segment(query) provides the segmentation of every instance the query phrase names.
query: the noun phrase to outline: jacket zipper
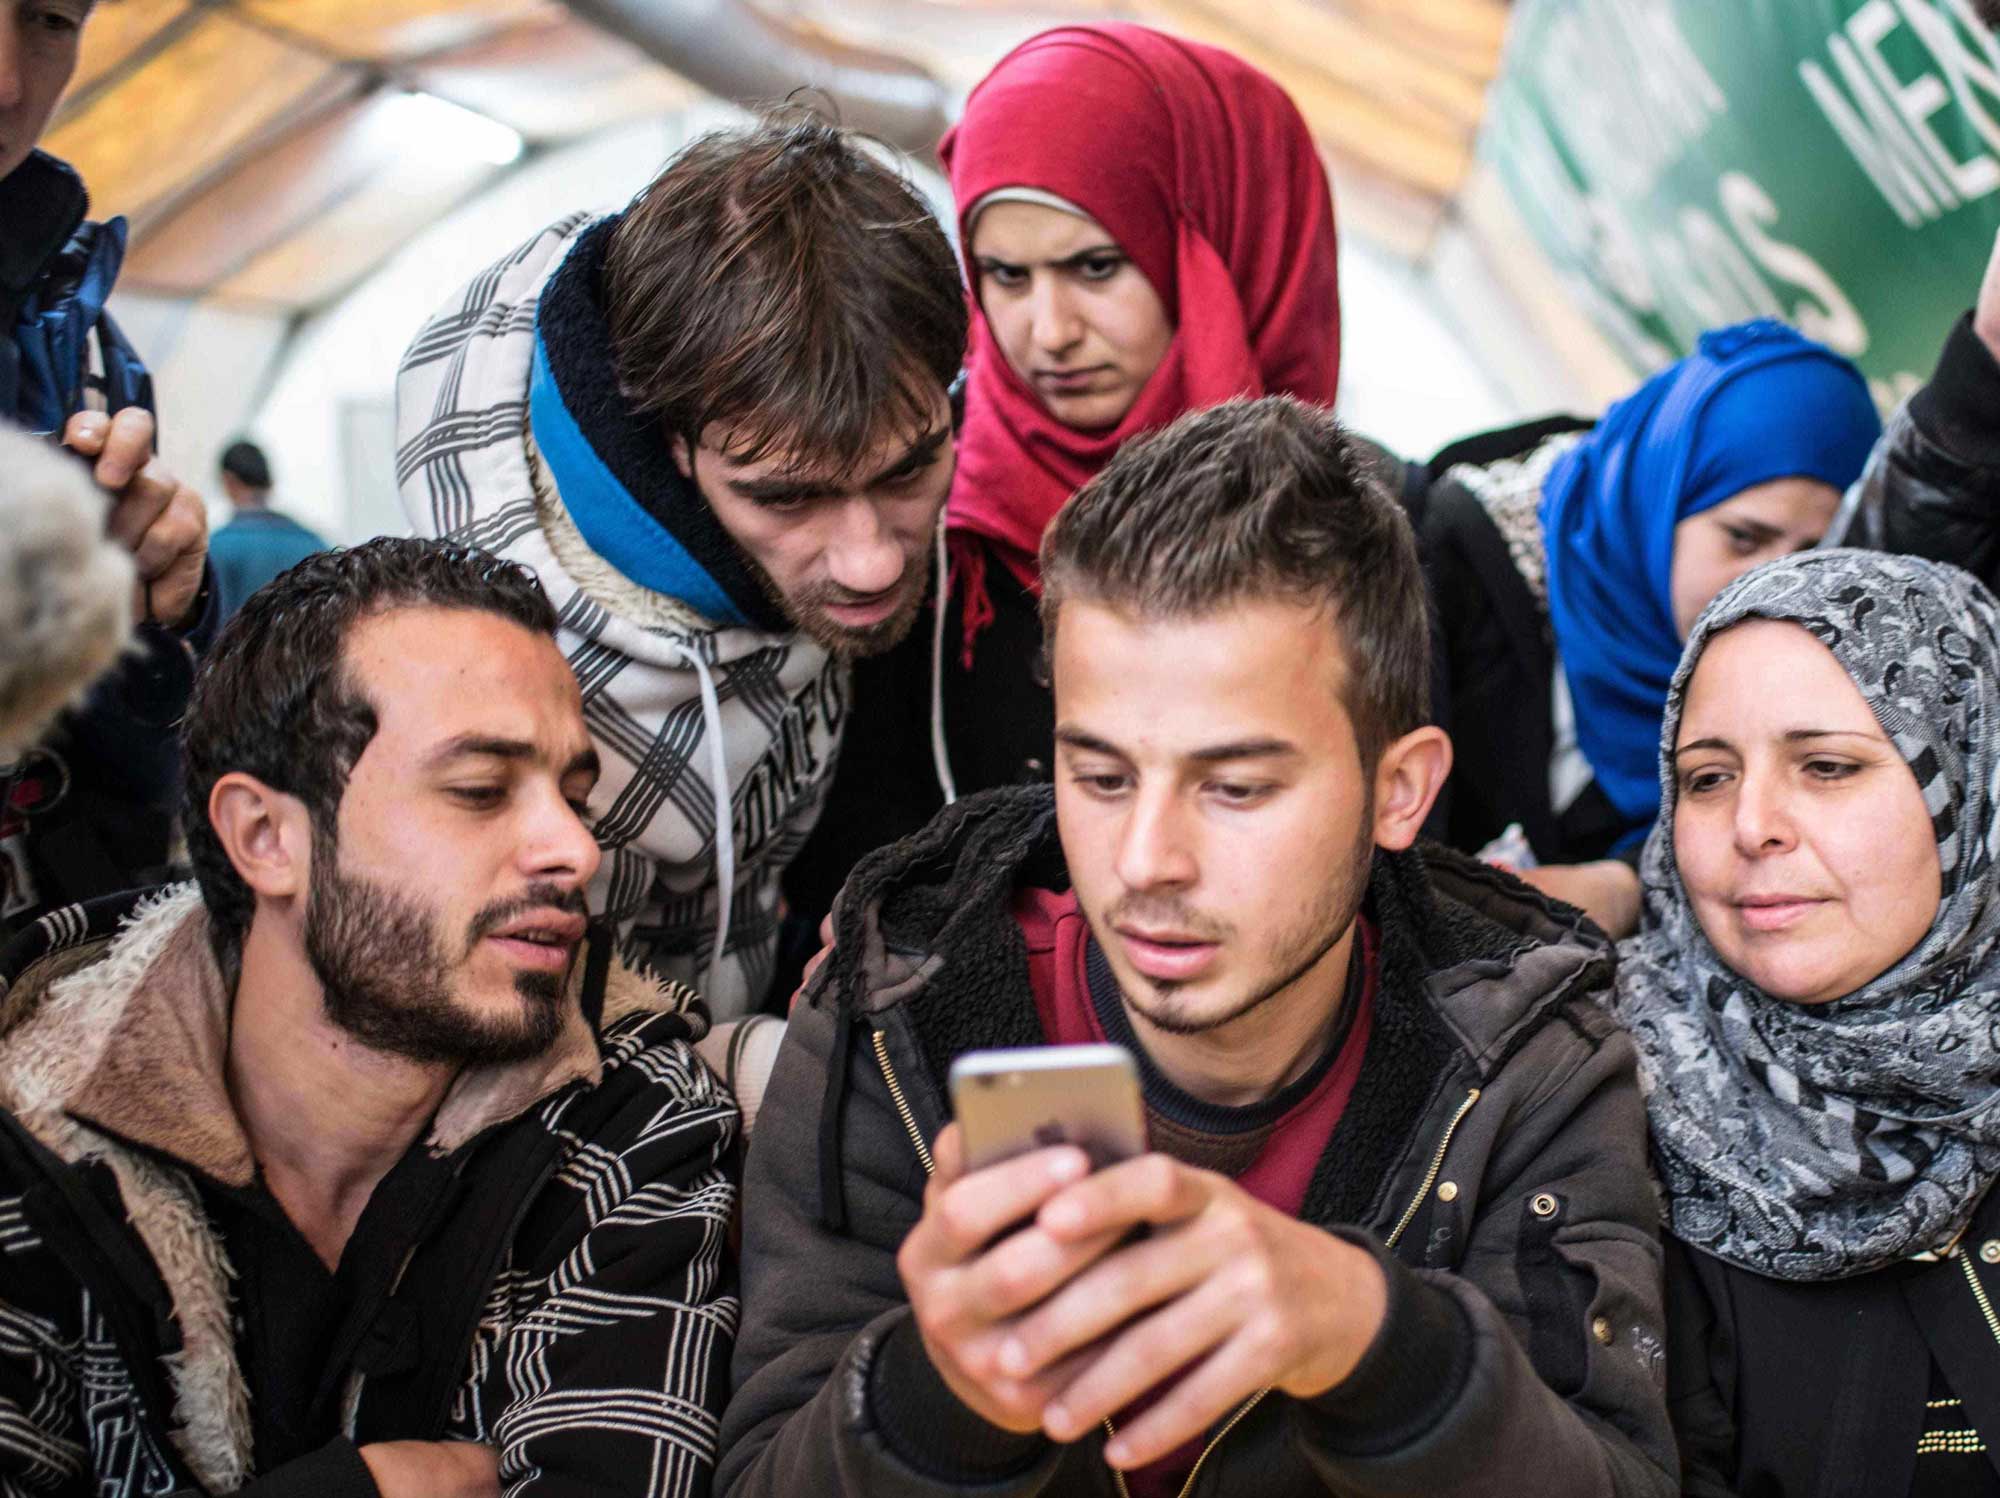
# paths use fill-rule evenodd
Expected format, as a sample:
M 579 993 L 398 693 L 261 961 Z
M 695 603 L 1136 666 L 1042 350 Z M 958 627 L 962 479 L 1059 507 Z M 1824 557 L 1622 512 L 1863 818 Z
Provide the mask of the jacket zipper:
M 874 1050 L 896 1109 L 914 1146 L 927 1177 L 935 1173 L 933 1156 L 923 1137 L 889 1058 L 885 1033 L 879 1029 L 872 1029 L 871 1036 Z
M 2000 1316 L 1972 1264 L 1970 1255 L 1961 1248 L 1954 1253 L 1960 1262 L 1962 1270 L 1988 1327 L 1996 1342 L 2000 1344 Z
M 889 1058 L 886 1035 L 881 1029 L 871 1030 L 873 1048 L 893 1102 L 928 1177 L 935 1173 L 934 1161 Z M 1415 1216 L 1435 1182 L 1456 1129 L 1480 1097 L 1480 1089 L 1472 1087 L 1448 1123 L 1417 1192 L 1384 1244 L 1392 1249 Z M 1177 1498 L 1189 1498 L 1205 1462 L 1227 1436 L 1271 1391 L 1268 1386 L 1243 1402 L 1199 1454 Z M 1131 1498 L 1123 1471 L 1111 1469 L 1120 1498 Z M 1107 1441 L 1117 1434 L 1112 1420 L 1103 1420 Z M 1996 1338 L 2000 1338 L 2000 1323 L 1988 1307 L 1989 1323 L 1994 1326 Z
M 1431 1160 L 1418 1190 L 1385 1241 L 1385 1246 L 1393 1249 L 1412 1221 L 1431 1190 L 1442 1168 L 1447 1151 L 1457 1128 L 1481 1096 L 1481 1090 L 1475 1087 L 1470 1089 L 1449 1122 Z
M 1457 1128 L 1480 1096 L 1480 1089 L 1472 1087 L 1449 1121 L 1431 1160 L 1418 1190 L 1384 1243 L 1392 1250 L 1419 1210 L 1441 1171 L 1445 1156 Z M 1198 1457 L 1176 1498 L 1189 1498 L 1205 1462 L 1223 1440 L 1272 1390 L 1268 1387 L 1251 1396 L 1239 1406 Z M 1120 1498 L 1131 1498 L 1123 1472 L 1114 1469 L 1114 1477 Z M 1115 1435 L 1115 1426 L 1107 1418 L 1104 1423 L 1108 1439 Z

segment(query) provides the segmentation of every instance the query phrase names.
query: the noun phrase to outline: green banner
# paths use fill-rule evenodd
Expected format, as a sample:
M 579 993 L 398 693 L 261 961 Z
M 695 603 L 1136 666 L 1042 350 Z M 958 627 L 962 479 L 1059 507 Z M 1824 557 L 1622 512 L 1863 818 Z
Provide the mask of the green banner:
M 1637 370 L 1649 370 L 1689 350 L 1701 329 L 1761 314 L 1780 316 L 1859 362 L 1885 408 L 1926 377 L 1949 323 L 1972 302 L 2000 220 L 2000 43 L 1963 0 L 1517 0 L 1501 75 L 1491 90 L 1481 148 L 1574 295 Z

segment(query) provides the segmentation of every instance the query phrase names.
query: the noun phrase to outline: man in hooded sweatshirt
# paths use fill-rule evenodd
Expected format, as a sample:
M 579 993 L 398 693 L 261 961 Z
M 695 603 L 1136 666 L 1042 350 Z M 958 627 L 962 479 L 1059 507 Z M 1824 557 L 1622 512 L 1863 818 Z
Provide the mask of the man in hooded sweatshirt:
M 941 228 L 908 182 L 843 130 L 789 110 L 691 143 L 620 213 L 563 218 L 475 278 L 423 328 L 403 358 L 398 390 L 399 471 L 405 510 L 418 533 L 456 538 L 533 567 L 553 600 L 604 772 L 590 824 L 605 854 L 590 900 L 616 928 L 625 957 L 701 988 L 718 1018 L 756 1007 L 772 978 L 779 921 L 778 876 L 811 829 L 830 783 L 848 703 L 847 662 L 885 650 L 909 633 L 925 596 L 936 525 L 953 469 L 951 385 L 963 357 L 967 314 L 955 260 Z

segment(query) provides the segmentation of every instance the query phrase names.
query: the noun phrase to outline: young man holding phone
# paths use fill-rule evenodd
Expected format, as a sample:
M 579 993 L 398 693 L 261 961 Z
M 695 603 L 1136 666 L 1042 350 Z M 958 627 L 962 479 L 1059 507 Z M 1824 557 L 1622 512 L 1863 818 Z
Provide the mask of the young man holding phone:
M 1212 408 L 1127 447 L 1062 513 L 1043 542 L 1044 602 L 1057 708 L 1057 785 L 976 796 L 857 867 L 836 910 L 836 945 L 795 1012 L 747 1163 L 742 1327 L 717 1479 L 720 1494 L 1192 1494 L 1671 1495 L 1676 1465 L 1662 1392 L 1659 1254 L 1632 1048 L 1592 1001 L 1610 975 L 1610 946 L 1591 925 L 1501 873 L 1414 840 L 1451 760 L 1446 735 L 1425 723 L 1427 618 L 1414 544 L 1400 509 L 1366 480 L 1332 417 L 1276 397 Z M 971 1173 L 941 1085 L 954 1059 L 973 1049 L 1107 1040 L 1137 1055 L 1153 1151 L 1092 1172 L 1080 1149 L 1040 1148 Z

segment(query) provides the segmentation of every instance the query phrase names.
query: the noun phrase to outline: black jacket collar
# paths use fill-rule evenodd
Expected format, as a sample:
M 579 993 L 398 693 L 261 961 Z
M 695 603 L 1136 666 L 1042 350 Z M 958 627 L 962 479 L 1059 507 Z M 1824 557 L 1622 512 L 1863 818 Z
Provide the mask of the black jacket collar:
M 80 176 L 65 163 L 37 149 L 18 169 L 0 180 L 0 315 L 0 331 L 11 327 L 16 312 L 49 263 L 83 224 L 89 202 Z

